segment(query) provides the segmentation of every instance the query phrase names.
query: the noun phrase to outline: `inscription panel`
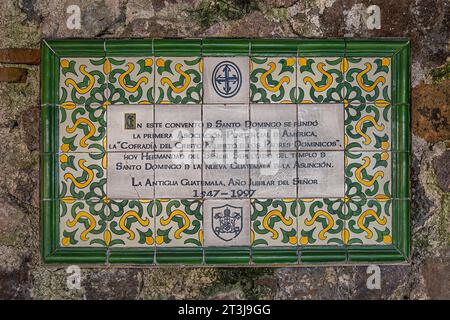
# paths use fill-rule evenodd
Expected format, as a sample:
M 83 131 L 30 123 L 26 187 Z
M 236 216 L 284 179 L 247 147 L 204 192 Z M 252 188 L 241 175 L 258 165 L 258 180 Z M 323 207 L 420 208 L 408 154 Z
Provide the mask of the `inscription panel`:
M 146 199 L 154 197 L 161 198 L 262 198 L 279 197 L 284 198 L 307 197 L 344 197 L 344 167 L 343 136 L 343 105 L 275 105 L 219 105 L 191 105 L 187 106 L 157 105 L 153 108 L 146 105 L 132 107 L 120 105 L 110 106 L 108 117 L 110 121 L 107 131 L 109 156 L 108 161 L 108 198 Z M 135 127 L 131 126 L 129 115 L 134 115 Z

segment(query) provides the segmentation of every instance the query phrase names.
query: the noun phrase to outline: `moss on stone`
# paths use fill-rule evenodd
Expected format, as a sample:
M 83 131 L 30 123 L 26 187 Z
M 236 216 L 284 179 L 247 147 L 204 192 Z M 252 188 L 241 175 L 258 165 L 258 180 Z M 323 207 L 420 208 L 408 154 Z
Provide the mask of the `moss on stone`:
M 271 268 L 218 268 L 216 281 L 214 281 L 210 286 L 203 288 L 203 294 L 206 296 L 213 296 L 218 295 L 222 292 L 228 292 L 233 288 L 240 288 L 242 291 L 245 299 L 259 299 L 268 295 L 267 291 L 254 283 L 260 277 L 273 275 L 275 269 Z
M 198 6 L 192 10 L 187 10 L 192 18 L 198 21 L 202 28 L 206 29 L 215 23 L 223 21 L 237 20 L 249 13 L 258 9 L 257 2 L 253 0 L 201 0 Z
M 433 69 L 431 69 L 430 74 L 434 83 L 438 83 L 443 81 L 445 80 L 449 80 L 450 78 L 450 61 L 448 61 L 443 65 Z

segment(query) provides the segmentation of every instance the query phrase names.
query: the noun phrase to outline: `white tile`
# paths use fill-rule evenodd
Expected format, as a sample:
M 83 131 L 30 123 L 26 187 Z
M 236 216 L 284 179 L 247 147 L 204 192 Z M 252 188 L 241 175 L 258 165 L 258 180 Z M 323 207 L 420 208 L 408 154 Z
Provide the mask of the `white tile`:
M 303 198 L 307 198 L 314 197 L 318 198 L 337 197 L 344 197 L 344 151 L 300 151 L 297 156 L 298 166 L 298 197 Z
M 107 185 L 107 190 L 108 198 L 113 199 L 146 199 L 153 198 L 154 194 L 154 189 L 153 185 L 154 181 L 153 158 L 153 152 L 139 152 L 133 153 L 111 152 L 108 154 Z
M 204 72 L 203 77 L 204 81 L 203 85 L 204 89 L 204 103 L 249 103 L 249 57 L 206 57 L 204 60 Z
M 155 198 L 197 198 L 201 196 L 202 187 L 201 186 L 201 152 L 155 152 Z
M 204 238 L 205 246 L 246 246 L 250 245 L 250 200 L 226 199 L 217 200 L 215 199 L 207 199 L 204 203 Z
M 107 151 L 147 151 L 154 150 L 153 127 L 153 105 L 109 105 L 107 111 Z
M 271 154 L 258 152 L 250 152 L 250 159 L 251 163 L 250 172 L 250 193 L 252 198 L 283 198 L 296 197 L 296 191 L 297 191 L 295 183 L 296 175 L 296 156 L 295 152 L 280 152 Z
M 237 150 L 248 150 L 249 136 L 250 131 L 248 125 L 250 118 L 250 111 L 248 105 L 228 105 L 220 104 L 218 105 L 203 105 L 203 135 L 205 138 L 203 142 L 204 149 L 214 149 Z
M 157 151 L 185 150 L 194 151 L 201 151 L 202 138 L 201 107 L 200 105 L 155 105 L 155 143 Z
M 303 104 L 298 106 L 298 150 L 344 150 L 344 108 L 343 104 Z
M 205 197 L 209 198 L 213 197 L 218 198 L 231 198 L 236 197 L 241 198 L 245 198 L 249 197 L 249 170 L 248 165 L 249 161 L 247 152 L 242 151 L 232 152 L 212 153 L 205 151 L 203 155 L 203 192 Z
M 288 104 L 252 104 L 250 117 L 251 121 L 251 137 L 250 150 L 266 149 L 290 151 L 296 151 L 296 129 L 297 107 L 296 105 Z

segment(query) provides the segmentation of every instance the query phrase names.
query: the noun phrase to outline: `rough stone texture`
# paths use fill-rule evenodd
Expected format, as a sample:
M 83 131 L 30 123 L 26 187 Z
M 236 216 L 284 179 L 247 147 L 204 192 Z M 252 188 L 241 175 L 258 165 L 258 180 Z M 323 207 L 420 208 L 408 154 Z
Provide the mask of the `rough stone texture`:
M 449 140 L 450 138 L 450 107 L 449 102 L 450 80 L 446 80 L 438 85 L 434 84 L 421 84 L 414 88 L 412 95 L 412 127 L 413 133 L 429 142 L 435 142 Z
M 28 70 L 27 83 L 0 83 L 0 134 L 2 138 L 0 164 L 0 299 L 109 299 L 116 298 L 139 299 L 188 299 L 201 298 L 222 299 L 226 298 L 283 299 L 388 299 L 449 298 L 450 236 L 449 150 L 450 146 L 449 116 L 449 69 L 448 50 L 450 6 L 447 0 L 397 0 L 394 5 L 389 0 L 317 0 L 313 1 L 279 0 L 250 1 L 238 0 L 171 0 L 167 1 L 127 0 L 36 0 L 0 1 L 0 48 L 21 48 L 38 49 L 41 38 L 82 37 L 206 37 L 213 36 L 254 37 L 410 37 L 412 45 L 412 100 L 411 221 L 413 252 L 410 265 L 381 266 L 381 290 L 370 290 L 366 288 L 367 275 L 365 266 L 289 268 L 96 268 L 82 268 L 81 288 L 69 290 L 66 284 L 68 274 L 64 268 L 42 265 L 39 252 L 39 200 L 38 196 L 39 174 L 39 65 L 0 65 L 0 67 L 18 67 Z M 82 29 L 70 31 L 66 26 L 66 6 L 77 3 L 81 9 Z M 365 22 L 367 7 L 373 3 L 381 7 L 381 30 L 369 30 Z
M 448 165 L 450 162 L 450 150 L 446 150 L 443 154 L 436 158 L 434 160 L 433 165 L 434 163 L 434 168 L 436 172 L 436 177 L 438 186 L 445 192 L 450 192 L 450 165 Z

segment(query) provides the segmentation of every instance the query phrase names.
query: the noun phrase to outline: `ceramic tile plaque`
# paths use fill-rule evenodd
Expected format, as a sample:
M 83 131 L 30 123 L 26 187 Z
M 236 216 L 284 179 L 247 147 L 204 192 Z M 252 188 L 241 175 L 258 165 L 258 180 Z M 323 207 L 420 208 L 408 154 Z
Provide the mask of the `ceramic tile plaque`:
M 405 40 L 386 40 L 215 39 L 141 40 L 53 40 L 42 43 L 41 174 L 42 253 L 45 263 L 123 264 L 282 265 L 381 263 L 401 263 L 409 260 L 409 43 Z

